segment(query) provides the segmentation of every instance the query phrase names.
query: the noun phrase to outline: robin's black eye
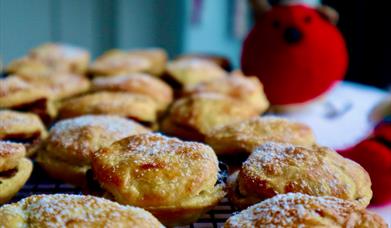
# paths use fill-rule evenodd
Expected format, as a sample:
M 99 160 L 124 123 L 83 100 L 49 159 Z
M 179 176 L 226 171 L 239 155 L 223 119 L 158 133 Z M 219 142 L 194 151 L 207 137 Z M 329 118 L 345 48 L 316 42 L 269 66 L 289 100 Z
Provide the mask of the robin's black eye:
M 281 24 L 280 21 L 276 20 L 273 20 L 272 24 L 273 28 L 277 29 L 280 28 Z
M 307 24 L 310 24 L 312 21 L 312 17 L 311 16 L 307 16 L 304 18 L 304 22 Z

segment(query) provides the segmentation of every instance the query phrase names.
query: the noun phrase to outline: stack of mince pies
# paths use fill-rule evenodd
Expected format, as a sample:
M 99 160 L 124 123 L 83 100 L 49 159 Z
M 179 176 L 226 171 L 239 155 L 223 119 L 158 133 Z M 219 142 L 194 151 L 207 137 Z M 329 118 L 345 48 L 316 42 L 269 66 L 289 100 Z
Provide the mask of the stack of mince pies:
M 269 103 L 263 91 L 263 86 L 257 77 L 243 75 L 240 70 L 230 71 L 231 65 L 227 59 L 214 55 L 196 54 L 182 55 L 170 61 L 164 49 L 109 50 L 92 62 L 86 49 L 65 44 L 49 43 L 34 48 L 24 56 L 10 63 L 6 69 L 5 77 L 0 79 L 0 205 L 0 227 L 168 227 L 188 225 L 196 221 L 226 198 L 237 211 L 225 222 L 224 227 L 388 227 L 382 218 L 366 209 L 372 198 L 371 181 L 367 172 L 358 164 L 341 156 L 333 150 L 318 144 L 312 130 L 307 125 L 267 114 Z M 83 193 L 79 195 L 61 194 L 33 195 L 7 205 L 28 180 L 35 165 L 47 174 L 47 178 L 76 186 Z M 222 160 L 228 168 L 222 172 L 219 165 Z

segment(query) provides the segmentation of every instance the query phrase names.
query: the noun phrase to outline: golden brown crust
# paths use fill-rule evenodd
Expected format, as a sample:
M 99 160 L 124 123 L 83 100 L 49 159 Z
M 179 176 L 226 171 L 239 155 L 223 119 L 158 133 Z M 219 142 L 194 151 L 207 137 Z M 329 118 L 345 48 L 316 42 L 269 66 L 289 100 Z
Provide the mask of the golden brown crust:
M 25 147 L 21 144 L 17 143 L 13 143 L 5 141 L 0 141 L 0 172 L 6 171 L 12 169 L 13 169 L 18 166 L 19 161 L 25 156 L 26 152 L 26 151 Z
M 36 77 L 38 77 L 41 75 L 49 74 L 55 72 L 82 74 L 85 73 L 90 57 L 88 52 L 85 50 L 71 45 L 51 43 L 47 43 L 40 46 L 31 50 L 27 56 L 21 58 L 14 61 L 7 67 L 7 71 L 10 73 Z
M 212 93 L 202 93 L 200 94 L 195 94 L 191 96 L 182 98 L 174 102 L 170 109 L 168 114 L 162 122 L 161 130 L 168 134 L 187 139 L 202 141 L 207 133 L 213 129 L 220 126 L 257 116 L 259 113 L 246 103 L 239 102 L 224 95 Z
M 26 147 L 27 151 L 27 156 L 33 155 L 40 146 L 42 142 L 47 136 L 47 132 L 42 122 L 38 116 L 32 113 L 23 113 L 15 111 L 7 110 L 0 110 L 0 140 L 7 140 L 12 141 L 19 142 L 23 143 Z
M 146 227 L 154 228 L 163 227 L 159 221 L 148 212 L 140 208 L 129 206 L 124 206 L 108 200 L 91 196 L 56 194 L 53 195 L 34 195 L 27 198 L 23 199 L 16 203 L 6 205 L 0 208 L 0 220 L 5 227 L 71 227 L 89 227 L 93 228 L 98 227 L 137 227 L 142 228 Z
M 195 85 L 199 83 L 213 80 L 224 79 L 227 74 L 221 67 L 210 61 L 202 59 L 194 58 L 188 59 L 179 59 L 175 60 L 168 64 L 167 69 L 167 73 L 169 78 L 179 84 L 181 88 L 187 88 Z
M 225 95 L 242 102 L 246 102 L 254 107 L 254 109 L 261 113 L 265 112 L 268 107 L 269 107 L 269 103 L 265 95 L 263 90 L 263 86 L 260 82 L 259 79 L 254 76 L 245 76 L 240 72 L 238 71 L 233 73 L 229 76 L 222 79 L 218 79 L 204 82 L 197 84 L 195 86 L 185 89 L 184 94 L 186 96 L 197 93 L 201 93 L 210 92 L 217 93 Z
M 142 72 L 149 73 L 155 75 L 160 75 L 164 71 L 167 60 L 167 56 L 166 52 L 162 49 L 156 48 L 151 48 L 151 49 L 124 51 L 114 49 L 106 52 L 101 56 L 96 59 L 96 61 L 91 64 L 89 70 L 93 75 L 102 76 L 108 76 L 112 75 L 125 74 L 137 72 Z
M 316 197 L 298 193 L 290 193 L 288 194 L 278 195 L 248 208 L 245 210 L 229 218 L 223 227 L 228 228 L 270 227 L 347 227 L 351 228 L 356 227 L 387 227 L 385 221 L 379 216 L 366 210 L 352 202 L 333 197 Z
M 89 114 L 104 114 L 121 116 L 143 122 L 152 123 L 156 121 L 157 117 L 157 106 L 154 100 L 148 96 L 123 92 L 98 92 L 70 99 L 63 102 L 59 110 L 59 116 L 63 119 Z
M 206 209 L 212 207 L 225 195 L 221 186 L 216 186 L 218 171 L 218 164 L 216 156 L 211 148 L 203 144 L 192 142 L 184 142 L 177 139 L 151 133 L 131 136 L 114 143 L 109 147 L 104 148 L 93 154 L 92 163 L 92 169 L 96 179 L 106 191 L 110 192 L 118 202 L 143 207 L 157 215 L 167 224 L 182 224 L 188 222 L 192 212 L 200 214 Z M 175 217 L 173 213 L 182 213 L 181 217 Z
M 33 166 L 33 164 L 29 159 L 25 158 L 20 158 L 17 167 L 13 170 L 11 170 L 5 174 L 4 173 L 0 173 L 0 204 L 2 204 L 8 202 L 23 186 L 26 183 L 32 172 Z M 1 219 L 0 217 L 0 221 L 2 221 Z
M 50 90 L 42 88 L 40 89 L 35 88 L 34 85 L 29 82 L 25 79 L 17 76 L 9 76 L 6 78 L 0 79 L 0 108 L 10 108 L 20 106 L 25 104 L 29 104 L 41 99 L 47 99 L 50 95 Z
M 143 73 L 131 73 L 133 74 L 120 75 L 108 77 L 103 77 L 95 78 L 92 82 L 92 90 L 97 91 L 121 91 L 133 93 L 146 95 L 151 97 L 157 104 L 160 111 L 164 111 L 173 100 L 173 93 L 172 88 L 160 79 Z
M 344 158 L 334 151 L 328 148 L 316 146 L 310 147 L 304 147 L 275 143 L 267 143 L 254 150 L 247 160 L 242 166 L 236 178 L 231 176 L 229 183 L 229 197 L 237 206 L 242 208 L 264 200 L 278 194 L 282 194 L 290 192 L 298 192 L 315 196 L 332 196 L 347 200 L 354 201 L 364 207 L 368 205 L 372 196 L 371 185 L 371 181 L 367 172 L 358 164 L 348 159 Z
M 57 123 L 50 130 L 48 139 L 46 140 L 45 147 L 39 153 L 37 160 L 51 176 L 79 186 L 85 184 L 85 174 L 90 166 L 90 154 L 103 147 L 111 145 L 114 142 L 131 135 L 145 133 L 149 132 L 150 130 L 131 120 L 115 116 L 95 115 L 87 115 L 71 119 L 64 120 Z
M 206 138 L 206 142 L 213 148 L 218 155 L 228 155 L 242 153 L 250 154 L 255 148 L 267 142 L 274 141 L 274 142 L 287 143 L 295 145 L 310 146 L 315 144 L 315 137 L 310 127 L 304 124 L 277 117 L 255 117 L 250 119 L 231 124 L 226 125 L 222 127 L 216 128 L 209 133 Z

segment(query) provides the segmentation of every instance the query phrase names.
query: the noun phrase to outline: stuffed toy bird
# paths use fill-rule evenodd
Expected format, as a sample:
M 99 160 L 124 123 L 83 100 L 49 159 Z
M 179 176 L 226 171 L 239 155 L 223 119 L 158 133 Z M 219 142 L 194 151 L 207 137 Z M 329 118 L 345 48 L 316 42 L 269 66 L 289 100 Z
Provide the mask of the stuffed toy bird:
M 258 5 L 256 16 L 257 20 L 255 25 L 248 35 L 243 44 L 241 60 L 242 69 L 246 75 L 257 75 L 262 82 L 267 96 L 271 104 L 278 106 L 303 104 L 311 101 L 323 94 L 344 77 L 348 64 L 348 55 L 343 37 L 335 26 L 329 19 L 336 21 L 337 14 L 328 7 L 323 7 L 315 9 L 303 4 L 292 3 L 287 2 L 267 7 Z M 253 2 L 266 2 L 253 0 Z M 263 9 L 260 13 L 259 8 Z

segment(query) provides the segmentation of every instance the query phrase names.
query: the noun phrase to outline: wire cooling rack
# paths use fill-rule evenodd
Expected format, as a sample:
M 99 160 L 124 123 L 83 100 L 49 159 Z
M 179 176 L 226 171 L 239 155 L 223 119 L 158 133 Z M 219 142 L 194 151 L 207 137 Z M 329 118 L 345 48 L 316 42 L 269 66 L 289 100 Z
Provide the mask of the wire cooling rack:
M 52 179 L 46 175 L 44 171 L 36 164 L 34 164 L 34 169 L 32 175 L 28 181 L 15 197 L 13 198 L 11 202 L 15 202 L 21 199 L 29 196 L 35 194 L 52 194 L 59 193 L 78 194 L 82 194 L 80 189 L 68 184 Z M 200 228 L 212 228 L 222 227 L 227 218 L 230 217 L 235 210 L 225 197 L 215 208 L 202 216 L 199 220 L 194 223 L 187 226 L 183 226 L 181 227 Z

